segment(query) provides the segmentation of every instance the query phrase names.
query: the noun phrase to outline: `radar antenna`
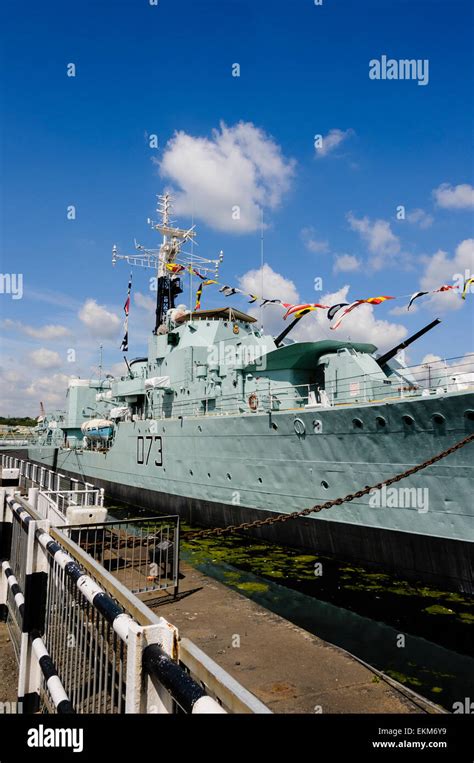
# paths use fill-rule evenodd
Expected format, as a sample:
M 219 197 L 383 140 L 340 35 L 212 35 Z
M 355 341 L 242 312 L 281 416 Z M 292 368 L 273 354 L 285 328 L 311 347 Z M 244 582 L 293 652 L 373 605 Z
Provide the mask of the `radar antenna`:
M 158 195 L 157 213 L 161 216 L 161 222 L 157 223 L 149 219 L 147 221 L 151 228 L 162 234 L 163 238 L 159 248 L 149 249 L 135 242 L 135 254 L 127 255 L 120 255 L 115 244 L 112 250 L 112 264 L 115 265 L 118 260 L 123 260 L 133 266 L 149 268 L 156 270 L 156 289 L 157 293 L 155 326 L 153 334 L 157 333 L 160 326 L 164 321 L 168 310 L 174 307 L 176 296 L 182 292 L 180 276 L 169 267 L 174 264 L 183 266 L 177 269 L 178 273 L 187 270 L 190 274 L 195 267 L 204 276 L 217 279 L 220 265 L 223 259 L 222 250 L 216 260 L 197 256 L 191 252 L 182 251 L 183 244 L 194 241 L 196 234 L 194 225 L 188 229 L 182 229 L 175 227 L 170 217 L 172 202 L 170 194 Z

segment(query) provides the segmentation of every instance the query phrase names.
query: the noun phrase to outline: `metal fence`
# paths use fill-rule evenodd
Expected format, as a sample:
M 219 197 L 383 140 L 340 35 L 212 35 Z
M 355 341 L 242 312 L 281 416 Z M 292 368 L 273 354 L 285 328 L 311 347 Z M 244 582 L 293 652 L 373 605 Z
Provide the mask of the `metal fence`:
M 88 490 L 72 490 L 39 491 L 36 500 L 36 508 L 43 518 L 47 519 L 51 519 L 52 523 L 57 526 L 69 524 L 74 515 L 81 514 L 84 521 L 92 521 L 97 513 L 97 509 L 102 510 L 103 506 L 103 498 L 101 490 L 86 489 Z M 105 518 L 106 510 L 98 512 L 103 514 L 102 519 Z M 78 509 L 83 510 L 78 513 Z
M 24 712 L 75 713 L 171 713 L 270 712 L 267 708 L 193 644 L 179 639 L 178 631 L 171 623 L 156 615 L 115 576 L 70 537 L 78 528 L 52 527 L 50 519 L 45 519 L 11 488 L 0 488 L 0 613 L 16 620 L 19 654 L 18 704 Z
M 2 454 L 2 469 L 17 469 L 19 474 L 19 485 L 23 490 L 37 488 L 31 500 L 33 507 L 44 519 L 50 519 L 53 525 L 58 526 L 68 524 L 72 522 L 91 522 L 99 520 L 104 521 L 107 513 L 104 507 L 104 490 L 95 488 L 93 484 L 66 477 L 45 467 L 29 461 L 4 454 Z
M 114 574 L 121 583 L 134 593 L 150 592 L 172 588 L 175 596 L 178 592 L 179 578 L 179 515 L 142 518 L 91 524 L 69 525 L 63 531 L 106 569 Z
M 23 618 L 24 599 L 21 588 L 10 566 L 9 562 L 4 560 L 2 563 L 2 572 L 6 582 L 6 600 L 7 614 L 6 623 L 17 660 L 19 661 L 21 646 L 22 618 Z
M 91 483 L 69 477 L 39 464 L 2 453 L 1 458 L 1 468 L 11 468 L 19 470 L 20 482 L 21 487 L 37 487 L 45 491 L 60 493 L 71 493 L 72 502 L 77 504 L 79 499 L 74 496 L 81 496 L 80 505 L 104 505 L 104 489 L 98 489 Z
M 124 713 L 126 698 L 126 644 L 97 607 L 92 604 L 78 587 L 73 577 L 67 575 L 65 568 L 53 555 L 48 579 L 47 598 L 48 605 L 44 638 L 45 644 L 68 692 L 74 710 L 78 713 Z M 48 692 L 43 691 L 41 696 L 43 708 L 49 712 L 54 712 Z

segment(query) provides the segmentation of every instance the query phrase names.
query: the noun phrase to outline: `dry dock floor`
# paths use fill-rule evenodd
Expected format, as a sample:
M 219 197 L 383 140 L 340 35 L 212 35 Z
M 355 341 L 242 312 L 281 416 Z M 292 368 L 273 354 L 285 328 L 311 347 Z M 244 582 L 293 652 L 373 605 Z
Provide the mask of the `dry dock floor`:
M 166 595 L 161 598 L 142 597 L 153 610 L 177 626 L 182 634 L 193 641 L 231 675 L 269 707 L 275 713 L 437 713 L 443 710 L 358 660 L 352 655 L 322 640 L 267 610 L 235 591 L 203 574 L 185 563 L 181 563 L 180 591 L 176 600 Z

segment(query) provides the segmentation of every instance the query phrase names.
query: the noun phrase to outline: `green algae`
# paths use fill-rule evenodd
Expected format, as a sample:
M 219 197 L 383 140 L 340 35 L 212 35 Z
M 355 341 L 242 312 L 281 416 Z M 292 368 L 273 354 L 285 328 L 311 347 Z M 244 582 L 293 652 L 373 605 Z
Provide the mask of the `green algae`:
M 464 623 L 470 624 L 474 624 L 474 614 L 462 612 L 458 616 L 460 620 Z
M 270 581 L 275 581 L 287 586 L 307 586 L 302 589 L 310 593 L 309 586 L 324 594 L 328 586 L 328 575 L 333 579 L 331 586 L 351 597 L 350 609 L 357 609 L 357 601 L 365 602 L 370 597 L 386 601 L 392 609 L 396 603 L 409 600 L 420 618 L 430 618 L 434 615 L 455 615 L 454 620 L 464 629 L 474 622 L 474 614 L 470 614 L 474 603 L 459 593 L 440 590 L 399 579 L 384 571 L 375 571 L 345 562 L 339 562 L 319 554 L 305 554 L 300 550 L 263 542 L 240 536 L 211 536 L 193 539 L 183 536 L 182 548 L 189 552 L 191 564 L 198 565 L 208 563 L 227 564 Z M 315 574 L 316 562 L 321 564 L 323 574 Z M 193 529 L 184 525 L 185 531 Z
M 244 582 L 236 585 L 237 589 L 244 591 L 247 593 L 260 593 L 265 592 L 269 590 L 269 586 L 265 584 L 253 582 Z
M 441 605 L 432 605 L 427 607 L 423 610 L 429 614 L 434 615 L 455 615 L 454 611 L 445 607 Z
M 238 583 L 241 579 L 241 574 L 237 572 L 232 572 L 226 571 L 225 570 L 224 575 L 225 582 L 231 585 Z
M 389 676 L 400 683 L 404 685 L 408 685 L 418 687 L 424 686 L 421 680 L 413 676 L 409 676 L 396 670 L 388 669 L 386 672 L 388 676 Z

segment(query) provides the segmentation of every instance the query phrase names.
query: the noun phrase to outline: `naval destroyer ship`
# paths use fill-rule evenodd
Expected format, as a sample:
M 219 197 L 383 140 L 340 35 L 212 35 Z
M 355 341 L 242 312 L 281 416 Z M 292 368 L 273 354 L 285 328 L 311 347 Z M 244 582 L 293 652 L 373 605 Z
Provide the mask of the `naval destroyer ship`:
M 440 453 L 474 431 L 474 386 L 443 372 L 423 383 L 399 360 L 398 347 L 378 357 L 374 344 L 331 340 L 295 342 L 287 335 L 298 318 L 276 338 L 264 333 L 253 316 L 228 306 L 209 310 L 194 310 L 177 303 L 183 270 L 198 262 L 201 274 L 215 279 L 220 260 L 186 259 L 183 246 L 194 239 L 195 231 L 172 227 L 169 195 L 160 198 L 161 221 L 150 225 L 163 236 L 160 247 L 151 251 L 136 245 L 136 255 L 119 255 L 114 246 L 112 262 L 122 259 L 136 265 L 156 268 L 156 322 L 148 343 L 148 355 L 125 363 L 122 377 L 99 379 L 70 379 L 64 411 L 45 415 L 38 425 L 37 440 L 28 450 L 30 460 L 105 488 L 110 497 L 160 512 L 177 513 L 193 524 L 219 527 L 290 513 L 377 484 Z M 390 570 L 402 576 L 473 593 L 474 508 L 472 498 L 473 448 L 472 443 L 399 483 L 394 495 L 369 495 L 316 514 L 253 528 L 256 536 Z M 405 342 L 405 346 L 440 321 L 436 321 Z

